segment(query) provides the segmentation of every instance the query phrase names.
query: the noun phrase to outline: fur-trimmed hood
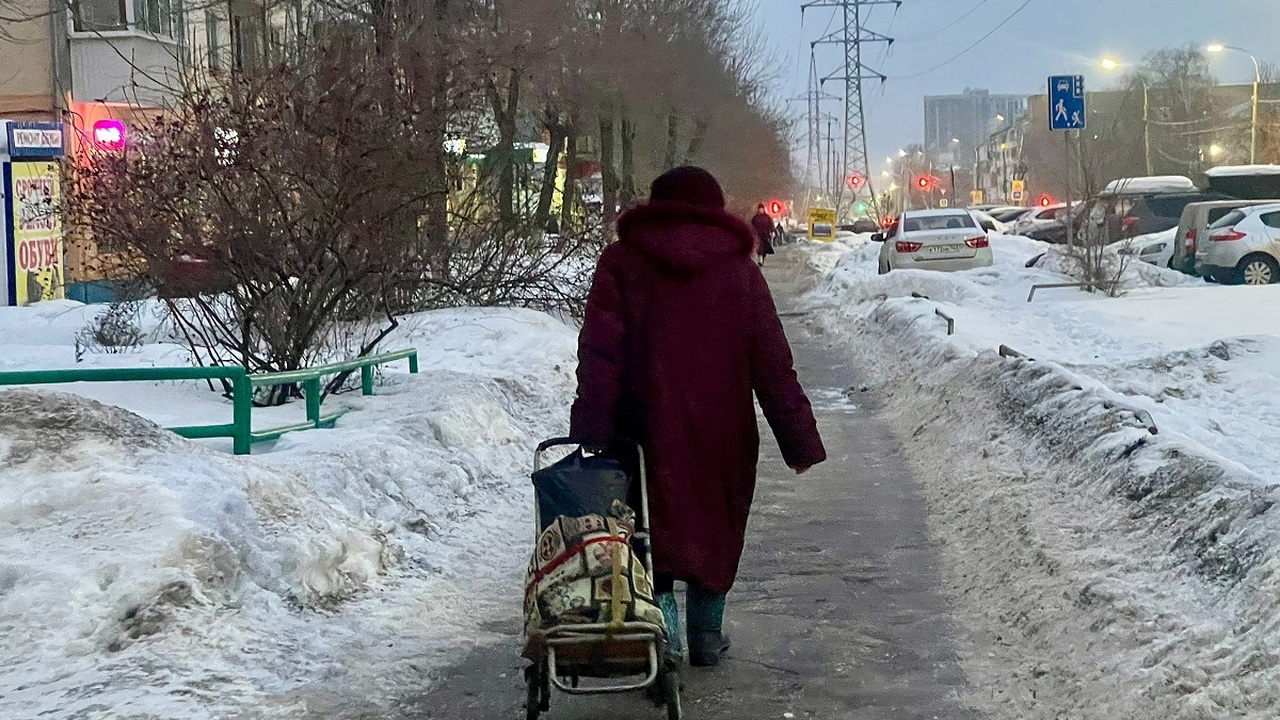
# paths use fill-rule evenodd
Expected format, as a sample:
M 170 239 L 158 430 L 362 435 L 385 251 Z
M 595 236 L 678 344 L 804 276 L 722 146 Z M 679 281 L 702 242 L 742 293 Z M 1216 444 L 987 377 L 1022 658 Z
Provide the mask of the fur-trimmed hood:
M 658 264 L 681 273 L 698 274 L 732 259 L 749 255 L 753 249 L 755 241 L 754 231 L 741 219 L 723 210 L 669 201 L 651 201 L 626 211 L 618 220 L 618 235 L 622 243 L 635 249 Z

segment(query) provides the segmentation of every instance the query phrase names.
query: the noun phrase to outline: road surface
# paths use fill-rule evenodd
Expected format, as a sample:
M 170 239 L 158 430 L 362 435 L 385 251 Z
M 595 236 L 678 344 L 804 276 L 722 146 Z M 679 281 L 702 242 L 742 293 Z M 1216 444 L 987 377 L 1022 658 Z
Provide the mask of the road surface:
M 734 645 L 730 658 L 719 669 L 685 669 L 684 714 L 691 719 L 830 718 L 834 720 L 958 720 L 972 718 L 957 699 L 966 682 L 954 658 L 947 608 L 935 588 L 937 556 L 926 533 L 924 504 L 892 434 L 873 412 L 874 398 L 857 390 L 859 375 L 837 353 L 803 329 L 801 314 L 783 313 L 801 377 L 814 400 L 830 460 L 799 479 L 785 468 L 766 431 L 760 482 L 741 573 L 729 603 L 728 629 Z M 476 650 L 446 674 L 433 692 L 407 702 L 403 717 L 457 720 L 523 718 L 519 624 L 513 619 L 502 644 Z M 666 716 L 637 695 L 585 698 L 553 694 L 548 720 L 638 720 Z M 783 305 L 790 290 L 779 273 L 771 278 Z

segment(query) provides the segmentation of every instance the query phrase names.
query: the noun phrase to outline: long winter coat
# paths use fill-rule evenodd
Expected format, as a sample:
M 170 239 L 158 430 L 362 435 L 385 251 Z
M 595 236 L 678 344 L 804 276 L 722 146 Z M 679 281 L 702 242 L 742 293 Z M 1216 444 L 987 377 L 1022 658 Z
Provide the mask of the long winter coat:
M 758 212 L 751 218 L 751 224 L 756 236 L 755 251 L 756 255 L 768 255 L 774 252 L 770 241 L 775 229 L 774 221 L 766 212 Z
M 573 408 L 571 434 L 581 442 L 600 442 L 617 436 L 640 440 L 648 455 L 655 571 L 726 593 L 735 580 L 756 482 L 759 440 L 753 390 L 790 467 L 809 467 L 826 459 L 812 410 L 794 372 L 792 354 L 764 277 L 750 257 L 755 234 L 743 221 L 722 211 L 668 202 L 650 202 L 625 213 L 618 222 L 620 241 L 607 247 L 599 261 L 580 338 L 577 398 Z

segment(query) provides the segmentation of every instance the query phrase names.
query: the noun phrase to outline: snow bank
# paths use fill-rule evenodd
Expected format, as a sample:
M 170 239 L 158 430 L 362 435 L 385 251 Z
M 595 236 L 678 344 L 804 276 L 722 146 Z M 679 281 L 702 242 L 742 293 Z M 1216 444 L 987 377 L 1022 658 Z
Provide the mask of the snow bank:
M 137 415 L 74 394 L 19 389 L 0 392 L 0 611 L 0 717 L 138 718 L 329 717 L 380 716 L 397 697 L 419 692 L 459 649 L 486 639 L 488 620 L 519 615 L 520 581 L 532 536 L 527 472 L 531 449 L 541 438 L 564 428 L 573 381 L 575 330 L 534 312 L 467 309 L 410 317 L 397 340 L 419 347 L 422 372 L 415 376 L 390 367 L 375 397 L 341 396 L 330 400 L 349 409 L 335 429 L 293 433 L 251 457 L 232 457 L 216 447 L 182 440 Z M 79 308 L 36 306 L 27 324 L 1 314 L 4 323 L 26 327 L 25 354 L 37 341 L 58 349 Z M 180 405 L 192 390 L 159 384 L 150 391 Z
M 932 529 L 945 555 L 943 570 L 962 631 L 962 661 L 973 687 L 969 702 L 986 718 L 1124 717 L 1132 720 L 1276 717 L 1280 712 L 1280 641 L 1274 631 L 1280 620 L 1280 516 L 1274 479 L 1280 463 L 1280 312 L 1280 288 L 1144 287 L 1112 300 L 1071 290 L 1045 291 L 1026 303 L 1029 284 L 1064 280 L 1045 266 L 1025 267 L 1026 261 L 1047 249 L 1023 239 L 994 243 L 997 262 L 993 268 L 949 275 L 902 271 L 876 277 L 873 258 L 855 248 L 844 255 L 811 297 L 815 330 L 835 336 L 876 375 L 888 416 L 908 444 L 930 504 Z M 1002 359 L 994 351 L 1003 343 L 1036 359 Z M 956 319 L 956 334 L 949 337 L 937 309 Z
M 1205 171 L 1205 175 L 1210 178 L 1219 177 L 1258 176 L 1280 175 L 1280 165 L 1235 165 L 1233 166 L 1218 166 Z
M 1183 176 L 1152 176 L 1148 177 L 1125 178 L 1114 180 L 1108 183 L 1103 190 L 1102 195 L 1117 194 L 1132 194 L 1189 191 L 1195 191 L 1196 187 L 1190 178 Z

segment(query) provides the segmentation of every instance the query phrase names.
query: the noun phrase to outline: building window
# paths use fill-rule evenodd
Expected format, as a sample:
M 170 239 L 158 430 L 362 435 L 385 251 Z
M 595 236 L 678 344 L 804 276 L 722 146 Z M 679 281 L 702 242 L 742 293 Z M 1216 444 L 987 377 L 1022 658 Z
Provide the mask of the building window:
M 225 47 L 228 43 L 223 39 L 222 27 L 224 22 L 214 10 L 206 10 L 205 18 L 206 40 L 208 56 L 208 67 L 212 70 L 227 70 L 227 59 L 225 55 Z
M 73 5 L 74 27 L 77 32 L 96 32 L 122 30 L 127 28 L 127 20 L 125 0 L 74 0 Z
M 241 72 L 254 69 L 259 66 L 262 58 L 261 41 L 263 29 L 261 23 L 254 18 L 241 15 L 233 15 L 231 19 L 231 38 L 233 69 Z
M 135 0 L 134 5 L 136 28 L 160 36 L 173 38 L 178 36 L 182 29 L 181 6 L 179 0 Z

